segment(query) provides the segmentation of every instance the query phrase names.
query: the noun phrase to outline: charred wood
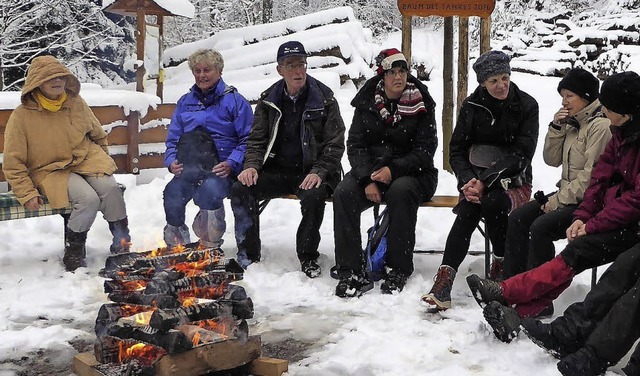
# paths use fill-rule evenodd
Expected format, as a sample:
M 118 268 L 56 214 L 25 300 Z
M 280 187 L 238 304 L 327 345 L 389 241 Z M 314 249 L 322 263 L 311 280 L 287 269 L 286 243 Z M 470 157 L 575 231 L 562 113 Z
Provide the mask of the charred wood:
M 96 319 L 95 331 L 98 336 L 102 336 L 106 334 L 106 330 L 109 325 L 116 322 L 121 318 L 152 310 L 153 306 L 130 304 L 109 303 L 101 306 Z
M 242 278 L 242 274 L 237 274 L 220 271 L 215 271 L 205 275 L 192 277 L 187 277 L 172 281 L 162 278 L 155 278 L 146 285 L 145 292 L 147 294 L 173 294 L 182 291 L 219 286 L 229 282 L 236 281 Z
M 128 363 L 122 363 L 116 364 L 112 363 L 106 364 L 99 364 L 93 367 L 100 375 L 105 376 L 121 376 L 125 375 L 132 376 L 155 376 L 156 372 L 155 367 L 150 366 L 146 366 L 135 360 Z
M 191 339 L 181 331 L 177 330 L 170 330 L 164 333 L 161 332 L 148 326 L 142 327 L 136 327 L 128 325 L 123 325 L 119 323 L 114 323 L 108 326 L 107 331 L 107 335 L 127 339 L 133 339 L 161 347 L 170 354 L 181 353 L 194 347 Z
M 231 316 L 233 312 L 233 301 L 215 301 L 210 303 L 195 304 L 173 310 L 161 309 L 154 311 L 149 322 L 150 326 L 161 331 L 166 331 L 173 328 L 179 324 L 184 324 L 193 321 L 203 320 L 216 318 L 224 316 Z
M 139 341 L 135 340 L 125 339 L 109 336 L 97 337 L 94 347 L 94 352 L 96 359 L 101 363 L 121 363 L 136 360 L 146 366 L 152 365 L 158 360 L 168 353 L 160 347 Z
M 119 303 L 124 303 L 140 305 L 152 306 L 160 308 L 177 308 L 181 306 L 180 302 L 175 296 L 164 294 L 146 294 L 142 291 L 119 291 L 108 294 L 108 298 L 113 301 Z

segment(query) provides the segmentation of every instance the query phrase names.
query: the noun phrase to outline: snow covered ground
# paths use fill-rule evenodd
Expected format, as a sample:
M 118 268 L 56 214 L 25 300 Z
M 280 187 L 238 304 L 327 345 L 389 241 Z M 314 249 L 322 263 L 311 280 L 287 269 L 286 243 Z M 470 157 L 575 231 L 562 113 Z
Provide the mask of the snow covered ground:
M 495 339 L 464 282 L 469 273 L 483 273 L 483 257 L 469 255 L 459 270 L 453 289 L 453 308 L 443 313 L 429 314 L 419 304 L 420 295 L 429 290 L 442 255 L 415 255 L 415 272 L 402 293 L 390 296 L 381 294 L 378 287 L 358 299 L 345 300 L 333 296 L 336 281 L 330 278 L 328 271 L 334 262 L 332 206 L 328 204 L 321 229 L 320 262 L 324 272 L 320 278 L 309 280 L 300 270 L 295 251 L 295 231 L 300 219 L 299 205 L 295 201 L 273 200 L 262 215 L 262 261 L 249 267 L 242 282 L 255 304 L 255 317 L 250 321 L 252 334 L 262 334 L 263 344 L 298 341 L 301 349 L 289 366 L 289 375 L 357 376 L 438 375 L 557 375 L 556 360 L 522 335 L 509 345 Z M 88 236 L 88 268 L 74 273 L 64 272 L 61 262 L 63 245 L 62 218 L 46 217 L 0 223 L 0 376 L 43 374 L 25 368 L 26 358 L 35 359 L 53 351 L 59 356 L 49 359 L 52 369 L 66 369 L 56 374 L 70 374 L 71 359 L 76 352 L 71 343 L 89 343 L 94 339 L 93 325 L 99 307 L 107 300 L 102 288 L 104 280 L 97 275 L 108 253 L 110 235 L 106 222 L 98 217 Z M 157 247 L 162 241 L 163 225 L 162 190 L 170 178 L 165 169 L 146 173 L 144 179 L 131 175 L 120 175 L 116 178 L 127 186 L 125 194 L 134 248 L 144 250 Z M 540 138 L 534 162 L 534 190 L 552 191 L 561 171 L 544 165 L 541 153 L 546 126 L 561 103 L 556 88 L 559 79 L 514 73 L 511 80 L 538 100 L 540 107 Z M 442 249 L 454 217 L 449 209 L 423 208 L 419 210 L 416 249 Z M 555 314 L 561 313 L 568 304 L 583 298 L 589 288 L 589 273 L 584 273 L 558 298 Z M 441 37 L 422 31 L 414 34 L 414 51 L 422 56 L 440 57 L 442 49 Z M 349 103 L 357 91 L 354 85 L 346 84 L 341 87 L 333 81 L 345 123 L 349 126 L 353 112 Z M 442 106 L 442 69 L 436 64 L 428 86 L 440 110 Z M 235 255 L 236 246 L 233 236 L 233 215 L 226 201 L 228 229 L 223 247 L 229 256 Z M 437 194 L 455 194 L 455 178 L 441 170 Z M 375 52 L 383 47 L 400 47 L 400 35 L 393 35 L 381 46 L 375 46 Z M 483 250 L 483 238 L 476 232 L 470 249 Z M 332 81 L 331 72 L 317 72 L 310 68 L 309 74 Z M 371 211 L 363 213 L 362 234 L 371 223 Z M 188 225 L 195 215 L 196 207 L 191 204 L 187 210 Z M 178 98 L 191 83 L 185 82 L 181 89 L 168 93 Z M 442 148 L 440 144 L 435 166 L 442 166 Z M 349 171 L 346 155 L 342 166 Z M 470 83 L 475 81 L 475 74 L 470 71 Z M 260 78 L 249 74 L 246 81 Z M 561 250 L 565 242 L 558 242 L 557 249 Z M 183 70 L 181 77 L 189 79 Z

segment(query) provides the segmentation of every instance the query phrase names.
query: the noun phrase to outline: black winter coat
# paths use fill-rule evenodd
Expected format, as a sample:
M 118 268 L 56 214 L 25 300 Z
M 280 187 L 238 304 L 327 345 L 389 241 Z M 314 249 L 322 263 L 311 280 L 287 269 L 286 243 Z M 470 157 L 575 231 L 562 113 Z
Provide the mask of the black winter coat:
M 435 103 L 430 95 L 426 86 L 414 77 L 409 74 L 408 82 L 414 83 L 421 93 L 427 111 L 413 116 L 404 116 L 394 125 L 385 124 L 379 112 L 376 108 L 374 99 L 376 86 L 382 78 L 378 76 L 369 79 L 356 95 L 351 103 L 355 110 L 347 141 L 347 153 L 352 169 L 350 173 L 363 188 L 371 182 L 370 176 L 374 170 L 384 167 L 389 167 L 393 179 L 403 176 L 412 176 L 417 178 L 425 194 L 432 194 L 437 184 L 437 170 L 434 166 L 433 158 L 437 147 L 437 134 L 435 116 Z
M 491 96 L 485 88 L 480 86 L 468 97 L 463 102 L 450 144 L 450 163 L 458 181 L 458 190 L 472 178 L 477 178 L 482 181 L 487 189 L 493 189 L 501 187 L 501 179 L 516 177 L 524 171 L 524 182 L 532 185 L 531 161 L 534 155 L 537 143 L 539 131 L 539 110 L 537 101 L 530 95 L 520 90 L 517 85 L 511 82 L 508 96 L 503 102 Z M 470 147 L 475 144 L 496 145 L 506 152 L 506 156 L 490 167 L 480 173 L 475 172 L 469 160 Z
M 307 99 L 302 117 L 301 134 L 304 173 L 315 173 L 334 190 L 341 178 L 341 159 L 345 150 L 344 139 L 345 127 L 340 112 L 338 104 L 330 88 L 311 77 L 307 75 Z M 254 120 L 249 137 L 245 155 L 244 168 L 254 168 L 259 171 L 267 160 L 271 157 L 270 153 L 278 133 L 282 112 L 280 108 L 280 103 L 284 90 L 285 81 L 282 79 L 263 92 L 254 112 Z

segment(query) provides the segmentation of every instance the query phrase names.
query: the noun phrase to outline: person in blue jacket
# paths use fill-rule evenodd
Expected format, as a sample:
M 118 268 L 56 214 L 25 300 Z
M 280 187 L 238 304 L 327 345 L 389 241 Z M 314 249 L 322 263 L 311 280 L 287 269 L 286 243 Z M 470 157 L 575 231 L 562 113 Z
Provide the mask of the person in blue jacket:
M 164 162 L 174 177 L 165 187 L 163 200 L 167 224 L 164 229 L 164 241 L 170 247 L 191 242 L 189 230 L 185 223 L 185 209 L 188 202 L 192 200 L 200 209 L 193 222 L 193 230 L 204 247 L 220 248 L 226 227 L 223 199 L 228 196 L 231 185 L 241 170 L 246 147 L 246 143 L 253 120 L 253 115 L 250 103 L 232 86 L 228 86 L 221 77 L 224 65 L 223 59 L 220 53 L 213 50 L 204 49 L 194 52 L 188 59 L 188 63 L 196 81 L 188 92 L 179 99 L 168 130 Z

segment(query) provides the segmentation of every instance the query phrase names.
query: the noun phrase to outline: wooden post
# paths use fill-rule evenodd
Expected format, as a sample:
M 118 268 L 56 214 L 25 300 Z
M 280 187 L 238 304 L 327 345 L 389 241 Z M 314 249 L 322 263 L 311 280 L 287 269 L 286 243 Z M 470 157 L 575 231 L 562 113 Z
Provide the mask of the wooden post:
M 401 46 L 402 52 L 407 60 L 407 64 L 410 70 L 411 68 L 411 56 L 412 28 L 411 24 L 412 16 L 402 16 L 402 44 Z
M 485 18 L 481 18 L 480 33 L 480 54 L 487 52 L 491 49 L 491 20 L 490 16 Z
M 127 148 L 126 173 L 139 174 L 139 169 L 138 165 L 139 161 L 139 132 L 140 114 L 136 111 L 131 111 L 127 118 Z
M 443 109 L 442 116 L 443 138 L 443 168 L 451 173 L 452 171 L 449 160 L 449 147 L 453 126 L 453 38 L 453 18 L 449 16 L 444 18 L 444 30 L 443 67 Z
M 163 18 L 162 14 L 157 16 L 158 34 L 159 32 L 158 41 L 158 76 L 156 80 L 157 86 L 156 91 L 156 95 L 163 101 L 163 86 L 164 80 L 163 57 Z
M 469 37 L 468 33 L 469 25 L 469 21 L 468 17 L 459 17 L 458 55 L 458 63 L 457 86 L 457 96 L 456 109 L 455 113 L 458 115 L 463 101 L 467 97 L 468 85 Z
M 136 91 L 144 92 L 144 78 L 146 70 L 144 63 L 144 50 L 146 31 L 145 13 L 141 8 L 140 4 L 137 13 L 137 36 L 136 40 L 137 44 L 137 60 L 141 62 L 141 66 L 135 65 L 136 71 Z

